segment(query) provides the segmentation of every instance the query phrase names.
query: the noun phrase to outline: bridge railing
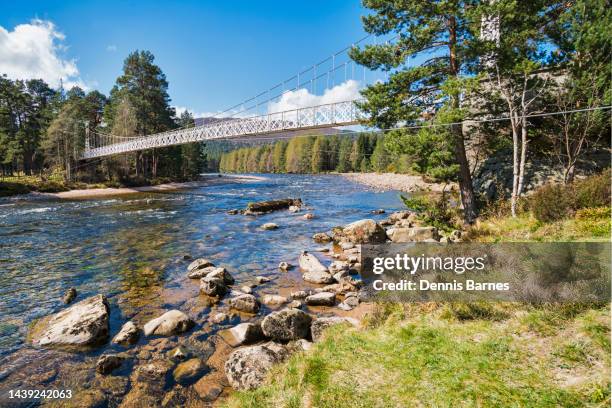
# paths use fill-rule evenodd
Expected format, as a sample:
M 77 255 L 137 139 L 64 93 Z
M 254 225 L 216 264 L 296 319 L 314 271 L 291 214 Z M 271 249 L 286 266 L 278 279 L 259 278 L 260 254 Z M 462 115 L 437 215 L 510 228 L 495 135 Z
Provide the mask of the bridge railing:
M 250 135 L 258 135 L 286 131 L 312 129 L 325 127 L 344 126 L 358 123 L 364 117 L 355 104 L 356 101 L 345 101 L 267 114 L 253 117 L 232 119 L 211 123 L 196 127 L 169 131 L 85 150 L 82 157 L 85 159 L 154 148 L 208 140 L 216 140 L 238 138 Z

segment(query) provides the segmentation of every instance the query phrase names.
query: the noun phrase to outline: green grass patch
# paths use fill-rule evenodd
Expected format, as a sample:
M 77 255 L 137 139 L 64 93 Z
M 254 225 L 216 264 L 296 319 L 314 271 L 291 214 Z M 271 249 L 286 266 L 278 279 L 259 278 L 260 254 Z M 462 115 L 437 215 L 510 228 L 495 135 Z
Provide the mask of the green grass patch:
M 609 355 L 593 353 L 590 339 L 568 340 L 567 330 L 581 330 L 599 343 L 610 327 L 601 318 L 609 314 L 609 308 L 591 310 L 567 308 L 557 312 L 548 309 L 532 310 L 514 315 L 502 309 L 505 320 L 496 319 L 494 310 L 480 305 L 468 308 L 468 319 L 443 319 L 449 309 L 443 308 L 421 313 L 409 313 L 381 305 L 384 309 L 376 320 L 377 324 L 361 330 L 333 327 L 327 331 L 324 339 L 308 352 L 294 355 L 285 363 L 272 370 L 265 385 L 254 391 L 234 393 L 225 403 L 229 407 L 521 407 L 570 407 L 599 406 L 609 400 L 609 381 L 605 378 L 610 366 Z M 561 360 L 573 369 L 590 367 L 594 358 L 604 365 L 600 378 L 590 378 L 576 387 L 564 385 L 551 368 Z M 556 346 L 550 351 L 551 342 Z

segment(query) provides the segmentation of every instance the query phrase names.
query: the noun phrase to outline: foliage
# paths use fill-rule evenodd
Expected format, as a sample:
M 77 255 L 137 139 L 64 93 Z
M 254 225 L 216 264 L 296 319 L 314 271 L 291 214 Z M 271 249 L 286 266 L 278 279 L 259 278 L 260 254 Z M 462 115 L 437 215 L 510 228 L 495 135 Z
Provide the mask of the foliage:
M 542 187 L 534 193 L 530 200 L 530 206 L 535 216 L 539 221 L 548 222 L 558 220 L 571 215 L 577 210 L 586 208 L 609 207 L 611 203 L 611 190 L 610 186 L 611 174 L 610 169 L 597 175 L 591 176 L 568 185 L 554 184 L 550 184 Z
M 458 214 L 449 207 L 449 197 L 448 193 L 444 192 L 438 195 L 419 196 L 407 197 L 400 194 L 400 197 L 406 207 L 416 212 L 419 219 L 426 225 L 435 227 L 441 230 L 449 231 L 457 229 L 456 220 Z

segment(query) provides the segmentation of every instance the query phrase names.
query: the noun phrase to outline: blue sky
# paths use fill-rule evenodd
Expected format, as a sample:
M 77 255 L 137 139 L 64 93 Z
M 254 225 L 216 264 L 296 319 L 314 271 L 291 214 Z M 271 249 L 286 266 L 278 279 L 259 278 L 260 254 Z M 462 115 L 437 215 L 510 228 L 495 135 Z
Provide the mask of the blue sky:
M 365 35 L 359 17 L 365 12 L 358 0 L 310 1 L 183 1 L 179 2 L 157 1 L 2 1 L 0 41 L 11 34 L 17 25 L 30 24 L 34 18 L 53 23 L 53 32 L 63 34 L 64 38 L 56 37 L 54 42 L 63 48 L 54 51 L 60 59 L 68 63 L 61 68 L 71 72 L 78 68 L 77 81 L 107 94 L 121 70 L 123 60 L 129 52 L 138 49 L 151 50 L 170 83 L 169 91 L 173 105 L 188 108 L 197 113 L 218 111 L 271 86 L 322 59 Z M 29 58 L 15 56 L 12 63 L 18 65 Z

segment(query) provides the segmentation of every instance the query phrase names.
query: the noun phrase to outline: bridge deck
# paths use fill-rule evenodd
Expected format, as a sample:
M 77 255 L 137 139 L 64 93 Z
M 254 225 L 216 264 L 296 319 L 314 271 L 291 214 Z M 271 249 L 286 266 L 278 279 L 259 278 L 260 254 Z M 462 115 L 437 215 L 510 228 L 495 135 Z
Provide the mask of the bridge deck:
M 132 139 L 123 142 L 107 144 L 99 147 L 89 148 L 89 143 L 82 155 L 82 159 L 88 159 L 141 150 L 209 140 L 219 140 L 241 138 L 247 136 L 279 133 L 294 130 L 304 130 L 357 124 L 361 116 L 353 101 L 347 101 L 275 113 L 250 118 L 232 119 L 208 124 L 196 127 L 177 130 Z

